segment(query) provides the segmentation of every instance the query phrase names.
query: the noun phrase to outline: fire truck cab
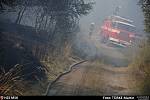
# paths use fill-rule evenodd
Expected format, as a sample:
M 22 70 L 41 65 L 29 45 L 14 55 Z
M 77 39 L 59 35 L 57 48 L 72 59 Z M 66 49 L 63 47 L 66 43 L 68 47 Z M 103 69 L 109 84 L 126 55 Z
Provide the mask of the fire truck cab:
M 132 24 L 134 22 L 130 20 L 119 16 L 110 16 L 108 17 L 104 20 L 102 27 L 101 25 L 101 29 L 100 33 L 101 37 L 101 41 L 104 43 L 107 43 L 108 41 L 114 44 L 119 45 L 125 47 L 131 46 L 134 40 L 136 31 L 136 27 Z

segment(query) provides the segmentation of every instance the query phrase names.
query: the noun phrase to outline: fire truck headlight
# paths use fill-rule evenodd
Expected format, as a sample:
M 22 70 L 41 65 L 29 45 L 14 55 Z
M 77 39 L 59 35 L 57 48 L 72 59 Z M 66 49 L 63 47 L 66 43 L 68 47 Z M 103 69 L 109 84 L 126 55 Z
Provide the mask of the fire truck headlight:
M 121 32 L 119 31 L 115 31 L 119 34 Z
M 120 31 L 115 29 L 109 29 L 110 31 L 116 33 L 120 33 Z
M 134 37 L 134 35 L 129 35 L 130 38 Z

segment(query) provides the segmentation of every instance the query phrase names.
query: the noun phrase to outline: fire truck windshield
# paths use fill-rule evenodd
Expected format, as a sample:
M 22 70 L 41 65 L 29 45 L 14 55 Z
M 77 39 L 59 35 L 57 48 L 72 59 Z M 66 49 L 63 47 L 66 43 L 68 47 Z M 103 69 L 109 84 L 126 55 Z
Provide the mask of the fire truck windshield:
M 135 32 L 135 30 L 136 30 L 134 25 L 123 22 L 118 22 L 120 21 L 116 22 L 118 21 L 112 23 L 112 25 L 113 28 L 124 30 L 131 32 Z

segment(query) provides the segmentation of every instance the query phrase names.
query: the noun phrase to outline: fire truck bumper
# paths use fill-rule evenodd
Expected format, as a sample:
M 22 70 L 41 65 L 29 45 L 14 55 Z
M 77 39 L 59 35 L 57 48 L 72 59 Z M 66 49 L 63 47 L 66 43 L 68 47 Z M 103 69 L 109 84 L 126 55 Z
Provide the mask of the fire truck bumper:
M 109 38 L 110 42 L 116 45 L 118 45 L 122 47 L 127 47 L 131 46 L 131 42 L 129 42 L 122 40 L 117 39 L 110 37 Z

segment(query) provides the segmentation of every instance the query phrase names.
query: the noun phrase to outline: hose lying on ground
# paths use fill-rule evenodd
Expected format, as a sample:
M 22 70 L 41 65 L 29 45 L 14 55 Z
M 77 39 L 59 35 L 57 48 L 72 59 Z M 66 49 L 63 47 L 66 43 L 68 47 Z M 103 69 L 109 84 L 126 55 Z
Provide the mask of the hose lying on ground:
M 71 65 L 68 70 L 59 75 L 54 81 L 50 82 L 49 83 L 47 89 L 46 87 L 46 91 L 44 95 L 46 95 L 47 96 L 50 89 L 51 91 L 52 86 L 63 76 L 71 72 L 73 68 L 74 67 L 87 61 L 88 60 L 84 60 L 82 61 L 81 61 Z

